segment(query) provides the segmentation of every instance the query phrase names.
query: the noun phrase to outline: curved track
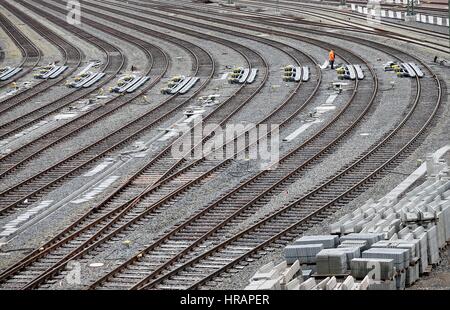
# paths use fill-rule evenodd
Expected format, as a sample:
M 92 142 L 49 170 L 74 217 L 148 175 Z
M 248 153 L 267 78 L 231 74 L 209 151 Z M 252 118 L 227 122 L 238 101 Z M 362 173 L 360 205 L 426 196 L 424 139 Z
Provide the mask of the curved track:
M 73 225 L 70 230 L 67 229 L 63 240 L 57 238 L 52 242 L 59 242 L 56 245 L 48 244 L 49 248 L 45 251 L 47 253 L 39 253 L 39 257 L 45 257 L 44 254 L 48 255 L 56 252 L 62 257 L 62 250 L 65 250 L 66 259 L 61 261 L 60 264 L 61 264 L 67 261 L 67 257 L 71 257 L 82 249 L 80 242 L 87 241 L 85 245 L 90 247 L 91 240 L 98 239 L 108 233 L 116 231 L 119 224 L 124 221 L 140 213 L 142 208 L 139 208 L 132 213 L 128 212 L 120 221 L 115 220 L 112 224 L 115 224 L 107 227 L 109 229 L 102 229 L 106 220 L 111 220 L 120 210 L 119 208 L 113 209 L 121 199 L 126 189 L 132 192 L 137 190 L 141 185 L 137 179 L 141 178 L 147 181 L 149 176 L 144 173 L 146 169 L 148 174 L 151 170 L 151 163 L 138 174 L 131 179 L 126 185 L 115 191 L 118 197 L 110 196 L 115 198 L 103 203 L 99 206 L 95 208 L 95 212 L 89 212 L 77 225 Z M 298 96 L 298 92 L 293 92 L 283 106 L 276 110 L 273 114 L 280 113 L 281 109 L 291 110 L 290 118 L 298 113 L 300 109 L 295 105 L 297 105 L 293 99 Z M 192 165 L 196 171 L 190 171 L 191 175 L 199 174 L 199 170 L 204 171 L 208 170 L 214 162 L 202 167 Z M 294 49 L 291 49 L 297 56 L 303 60 L 309 60 L 313 66 L 315 63 L 300 52 Z M 219 168 L 218 165 L 211 170 L 205 173 L 203 177 L 205 178 Z M 73 251 L 71 255 L 68 255 L 67 250 L 70 249 L 70 244 L 78 246 Z M 159 157 L 155 158 L 152 162 L 160 161 L 163 155 L 168 155 L 164 151 Z M 73 234 L 74 229 L 83 227 L 82 224 L 86 226 L 82 229 Z M 275 48 L 287 47 L 279 44 L 274 45 Z M 87 225 L 85 224 L 88 220 L 92 221 L 96 218 L 96 221 Z M 134 185 L 135 188 L 127 189 L 127 185 Z M 100 231 L 89 239 L 88 239 L 96 230 Z M 317 89 L 319 84 L 314 89 L 314 94 Z M 259 41 L 268 41 L 264 39 L 259 39 Z M 229 105 L 231 102 L 223 103 Z M 33 258 L 35 262 L 37 257 Z M 222 123 L 226 121 L 226 119 L 222 121 Z M 34 255 L 30 255 L 27 257 L 31 257 Z M 312 93 L 310 97 L 308 100 L 312 97 Z M 284 111 L 285 114 L 288 111 Z M 102 216 L 98 218 L 101 214 Z M 29 263 L 33 261 L 32 259 Z
M 14 95 L 5 99 L 0 102 L 0 113 L 4 113 L 12 109 L 30 101 L 36 96 L 49 90 L 54 86 L 60 83 L 77 69 L 81 63 L 83 56 L 79 49 L 68 42 L 34 19 L 30 17 L 9 3 L 3 1 L 2 6 L 6 8 L 22 21 L 31 27 L 35 31 L 49 42 L 56 46 L 63 56 L 63 61 L 60 65 L 66 65 L 70 68 L 64 72 L 61 76 L 53 80 L 47 81 L 40 81 L 31 88 L 21 91 Z M 3 125 L 0 125 L 0 139 L 4 138 Z M 37 65 L 39 62 L 38 60 L 33 67 Z M 17 123 L 21 123 L 19 119 Z M 39 53 L 39 60 L 41 56 Z
M 22 59 L 18 65 L 17 63 L 17 67 L 21 67 L 24 69 L 15 75 L 11 78 L 5 81 L 0 81 L 0 88 L 4 87 L 30 72 L 39 62 L 41 58 L 41 51 L 15 26 L 13 24 L 9 19 L 5 17 L 3 13 L 0 13 L 0 26 L 4 31 L 11 39 L 17 47 L 21 51 Z
M 170 230 L 160 236 L 148 247 L 91 285 L 91 288 L 174 289 L 198 288 L 263 249 L 282 246 L 312 224 L 318 222 L 363 191 L 413 149 L 422 138 L 433 119 L 441 103 L 442 89 L 441 82 L 428 66 L 409 54 L 377 43 L 349 36 L 343 38 L 381 51 L 403 62 L 415 61 L 422 64 L 426 71 L 427 78 L 421 79 L 416 78 L 415 97 L 405 118 L 367 151 L 322 184 L 288 205 L 281 207 L 265 217 L 257 219 L 249 228 L 235 229 L 249 218 L 275 194 L 299 177 L 309 165 L 316 163 L 330 152 L 359 124 L 374 102 L 378 88 L 378 80 L 371 66 L 358 56 L 342 48 L 310 38 L 274 30 L 277 35 L 304 41 L 328 49 L 333 48 L 342 59 L 349 63 L 363 62 L 373 78 L 357 82 L 353 95 L 343 110 L 311 138 L 282 158 L 279 166 L 274 170 L 258 173 L 198 212 L 177 224 Z M 2 287 L 27 288 L 48 287 L 54 276 L 60 273 L 70 259 L 82 259 L 85 254 L 95 252 L 108 245 L 108 241 L 116 235 L 138 227 L 156 212 L 173 205 L 174 198 L 225 169 L 233 158 L 221 161 L 201 159 L 196 161 L 174 160 L 167 155 L 170 146 L 152 160 L 125 184 L 83 217 L 45 245 L 43 249 L 35 251 L 0 275 Z M 261 122 L 287 124 L 311 100 L 318 90 L 318 84 L 299 108 L 292 105 L 294 93 Z M 298 50 L 284 45 L 298 64 L 312 59 Z M 140 13 L 163 17 L 195 26 L 201 25 L 192 21 L 163 15 L 140 9 Z M 226 123 L 228 110 L 224 114 L 208 114 L 207 121 Z M 204 20 L 219 21 L 213 18 L 175 10 L 174 13 Z M 282 43 L 256 37 L 253 39 L 281 49 Z M 264 29 L 227 21 L 226 24 L 251 30 Z M 263 83 L 251 90 L 255 93 L 262 87 Z M 266 26 L 277 26 L 269 21 L 263 21 Z M 89 12 L 101 18 L 101 13 Z M 360 91 L 358 83 L 366 85 Z M 240 109 L 231 107 L 233 114 Z M 205 24 L 204 28 L 218 30 Z M 324 35 L 326 32 L 310 31 Z M 234 34 L 243 36 L 252 37 L 241 33 Z M 170 6 L 164 10 L 171 11 Z
M 394 131 L 388 135 L 361 158 L 342 170 L 335 176 L 301 198 L 260 220 L 250 227 L 223 241 L 223 237 L 236 232 L 235 225 L 251 214 L 244 214 L 250 209 L 248 205 L 243 207 L 226 219 L 221 219 L 219 224 L 213 229 L 204 231 L 200 230 L 201 222 L 187 221 L 181 230 L 179 225 L 176 229 L 181 232 L 180 236 L 185 238 L 194 231 L 201 231 L 196 237 L 194 242 L 177 255 L 160 266 L 152 273 L 148 274 L 142 266 L 149 262 L 147 258 L 155 259 L 154 255 L 159 255 L 169 248 L 172 240 L 181 240 L 170 236 L 161 238 L 160 244 L 166 247 L 157 247 L 146 250 L 133 260 L 125 270 L 119 270 L 126 275 L 129 269 L 139 270 L 139 274 L 147 274 L 134 288 L 182 289 L 198 287 L 261 249 L 271 246 L 276 241 L 281 245 L 306 229 L 311 223 L 318 222 L 329 214 L 329 212 L 355 197 L 372 183 L 392 163 L 417 140 L 434 116 L 439 106 L 441 93 L 439 80 L 435 79 L 434 89 L 438 91 L 435 105 L 432 98 L 427 100 L 422 93 L 422 88 L 433 86 L 431 81 L 425 85 L 419 84 L 416 98 L 413 105 L 413 109 Z M 117 269 L 113 279 L 117 279 Z M 251 207 L 258 207 L 257 203 Z
M 130 222 L 129 219 L 135 217 L 139 214 L 138 210 L 139 211 L 141 212 L 146 209 L 144 206 L 140 206 L 142 207 L 135 208 L 131 214 L 129 212 L 125 214 L 124 218 L 120 221 L 115 220 L 112 224 L 115 224 L 107 230 L 105 231 L 107 232 L 112 230 L 115 234 L 116 233 L 130 225 L 130 223 L 129 223 L 123 227 L 121 228 L 117 228 L 124 225 L 123 222 L 127 223 L 127 221 Z M 284 119 L 287 123 L 292 117 L 294 115 L 299 112 L 295 112 L 291 114 L 287 113 L 288 111 L 289 113 L 289 107 L 287 104 L 282 106 L 278 109 L 272 113 L 269 117 L 265 118 L 265 122 L 266 121 L 272 122 L 270 120 L 274 121 L 277 119 Z M 209 163 L 203 166 L 202 165 L 203 169 L 213 166 L 214 166 L 215 162 L 209 162 Z M 212 173 L 218 168 L 216 167 L 212 169 L 208 172 L 203 175 L 208 175 Z M 191 167 L 195 167 L 194 170 L 198 169 L 198 164 L 200 163 L 196 163 L 196 165 L 192 165 Z M 142 216 L 138 216 L 135 220 L 131 222 L 132 223 L 139 219 L 140 221 L 142 218 Z M 171 178 L 175 180 L 172 182 L 172 186 L 177 183 L 176 178 Z M 94 237 L 98 238 L 101 237 L 105 232 L 103 232 L 103 234 L 98 234 Z M 99 242 L 94 242 L 96 243 L 92 246 L 89 247 L 91 248 L 95 245 L 99 245 Z M 151 200 L 155 200 L 155 196 L 153 196 Z M 186 179 L 186 175 L 185 175 L 181 178 Z M 168 198 L 167 196 L 165 200 L 169 200 L 169 196 Z M 107 219 L 107 217 L 102 217 L 102 219 Z M 148 199 L 145 203 L 149 203 Z M 88 227 L 92 228 L 95 226 L 90 226 Z M 82 251 L 82 253 L 84 252 L 85 253 L 87 251 Z M 290 104 L 293 104 L 292 100 Z M 198 178 L 196 181 L 198 182 Z M 154 206 L 153 208 L 150 209 L 154 209 Z M 31 287 L 33 286 L 28 286 Z
M 238 236 L 243 239 L 236 238 L 225 241 L 211 251 L 199 256 L 208 260 L 195 269 L 195 264 L 199 261 L 197 257 L 201 252 L 194 252 L 195 247 L 200 247 L 200 251 L 204 251 L 205 247 L 201 247 L 206 241 L 210 244 L 218 243 L 222 237 L 228 235 L 242 218 L 246 218 L 253 213 L 243 214 L 251 207 L 255 208 L 260 207 L 261 200 L 253 200 L 224 221 L 222 212 L 227 205 L 218 205 L 216 214 L 212 214 L 210 209 L 203 213 L 204 217 L 197 216 L 183 223 L 154 243 L 148 248 L 97 282 L 91 287 L 96 287 L 100 285 L 108 287 L 130 287 L 130 283 L 141 277 L 141 282 L 135 284 L 134 288 L 147 287 L 166 288 L 188 288 L 205 282 L 204 273 L 210 269 L 215 272 L 208 271 L 214 276 L 234 264 L 226 261 L 233 261 L 230 257 L 224 258 L 233 254 L 239 256 L 253 247 L 247 245 L 261 241 L 249 234 L 243 234 L 257 228 L 265 226 L 259 238 L 263 238 L 280 229 L 290 221 L 304 217 L 314 211 L 314 215 L 331 206 L 335 202 L 350 193 L 353 197 L 360 190 L 359 185 L 374 176 L 391 161 L 399 155 L 397 142 L 404 141 L 403 150 L 415 140 L 418 136 L 404 136 L 421 120 L 424 125 L 417 135 L 420 135 L 425 127 L 430 121 L 440 103 L 441 88 L 439 80 L 429 71 L 437 85 L 437 100 L 435 105 L 427 105 L 421 91 L 419 79 L 416 97 L 411 111 L 398 127 L 374 148 L 350 167 L 328 182 L 294 204 L 290 205 L 291 213 L 287 214 L 288 207 L 274 215 L 282 215 L 274 221 L 275 216 L 268 217 L 273 221 L 264 220 Z M 226 254 L 223 248 L 235 240 L 240 240 L 241 244 L 237 245 Z M 152 278 L 163 272 L 167 272 L 175 265 L 183 265 L 152 282 Z M 192 235 L 199 237 L 191 246 L 183 247 L 183 240 L 197 239 Z M 220 224 L 210 231 L 206 229 L 215 218 Z M 300 202 L 307 202 L 307 208 L 302 210 L 293 207 Z M 242 206 L 242 198 L 234 200 L 239 203 L 234 208 Z M 403 60 L 412 60 L 409 55 L 401 55 Z M 401 137 L 395 143 L 391 142 L 394 135 Z M 210 257 L 214 250 L 222 252 L 216 256 Z M 429 118 L 422 114 L 428 106 Z M 167 259 L 176 251 L 181 252 L 171 259 Z M 244 191 L 244 197 L 248 197 L 252 191 Z M 398 58 L 393 52 L 399 53 L 393 49 L 391 55 Z M 422 106 L 417 107 L 419 100 L 422 100 Z M 186 284 L 193 279 L 203 279 Z M 431 85 L 424 85 L 429 92 Z M 366 165 L 365 169 L 361 167 L 362 163 Z M 211 266 L 217 266 L 218 272 Z M 332 200 L 324 206 L 328 199 Z M 292 167 L 286 171 L 292 172 Z M 354 174 L 349 173 L 353 168 Z M 262 244 L 269 244 L 272 240 Z M 383 163 L 386 158 L 390 160 Z M 219 265 L 225 265 L 224 269 Z M 368 171 L 372 172 L 367 176 Z M 181 264 L 187 261 L 185 265 Z

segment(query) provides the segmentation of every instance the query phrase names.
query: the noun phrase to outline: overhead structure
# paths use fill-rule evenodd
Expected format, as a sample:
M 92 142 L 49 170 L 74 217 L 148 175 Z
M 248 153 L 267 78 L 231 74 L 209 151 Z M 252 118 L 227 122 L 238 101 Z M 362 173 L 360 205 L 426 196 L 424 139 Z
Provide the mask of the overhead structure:
M 407 0 L 407 16 L 414 16 L 415 14 L 415 13 L 414 9 L 416 5 L 416 1 L 418 0 Z

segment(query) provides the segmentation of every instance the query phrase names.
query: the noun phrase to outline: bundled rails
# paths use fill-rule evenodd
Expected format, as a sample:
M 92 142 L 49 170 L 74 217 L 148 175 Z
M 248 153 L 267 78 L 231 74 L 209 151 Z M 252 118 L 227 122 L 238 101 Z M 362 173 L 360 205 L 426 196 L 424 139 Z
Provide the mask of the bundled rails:
M 294 82 L 299 82 L 301 81 L 306 82 L 309 80 L 310 76 L 310 71 L 308 66 L 299 67 L 291 66 L 293 65 L 289 65 L 285 67 L 284 68 L 284 73 L 283 80 L 287 82 L 289 81 Z
M 137 76 L 127 76 L 122 79 L 120 79 L 117 86 L 111 89 L 111 92 L 120 93 L 126 93 L 124 92 L 130 93 L 134 92 L 136 90 L 149 80 L 150 80 L 150 77 L 146 76 L 139 77 Z
M 228 81 L 233 84 L 234 83 L 244 84 L 245 83 L 250 84 L 254 82 L 256 78 L 258 71 L 257 67 L 252 69 L 247 68 L 243 68 L 239 67 L 239 68 L 234 69 L 229 78 Z
M 336 69 L 336 70 L 338 74 L 338 78 L 341 79 L 348 79 L 353 80 L 357 79 L 360 80 L 364 79 L 365 76 L 363 71 L 360 65 L 356 64 L 355 65 L 349 64 L 344 64 L 340 66 Z
M 5 81 L 11 78 L 18 73 L 24 69 L 20 67 L 5 67 L 7 68 L 0 69 L 0 81 Z
M 420 78 L 424 77 L 424 75 L 423 71 L 419 68 L 417 64 L 411 62 L 409 63 L 398 63 L 390 61 L 384 65 L 384 70 L 387 71 L 392 71 L 396 72 L 397 76 L 400 77 L 412 77 L 412 78 L 416 77 L 416 76 Z
M 40 73 L 35 74 L 33 78 L 40 79 L 54 79 L 61 75 L 64 71 L 68 69 L 68 66 L 62 66 L 50 65 L 48 66 L 42 67 L 38 69 Z
M 89 72 L 85 72 L 76 77 L 74 81 L 67 84 L 68 87 L 75 88 L 87 88 L 93 85 L 99 81 L 99 80 L 105 76 L 105 73 L 102 72 L 98 73 Z
M 180 94 L 184 94 L 188 92 L 200 79 L 197 77 L 176 76 L 172 78 L 171 78 L 169 82 L 168 81 L 168 86 L 162 89 L 161 88 L 161 93 L 164 94 L 173 94 L 171 95 Z

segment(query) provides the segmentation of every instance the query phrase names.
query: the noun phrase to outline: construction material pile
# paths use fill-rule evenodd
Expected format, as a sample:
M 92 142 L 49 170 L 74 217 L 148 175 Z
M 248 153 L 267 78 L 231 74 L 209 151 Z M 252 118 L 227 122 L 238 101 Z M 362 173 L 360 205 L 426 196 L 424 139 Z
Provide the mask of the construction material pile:
M 400 199 L 387 196 L 377 202 L 371 200 L 351 213 L 346 215 L 330 226 L 331 235 L 303 236 L 284 248 L 286 261 L 276 266 L 271 267 L 267 265 L 255 275 L 258 280 L 255 284 L 252 279 L 247 289 L 357 289 L 383 290 L 403 289 L 414 284 L 423 274 L 428 274 L 440 261 L 440 250 L 445 249 L 450 239 L 450 175 L 447 162 L 429 162 L 427 179 Z M 288 275 L 299 275 L 295 278 L 283 277 L 289 269 Z M 294 268 L 295 272 L 291 270 L 292 266 L 299 266 Z

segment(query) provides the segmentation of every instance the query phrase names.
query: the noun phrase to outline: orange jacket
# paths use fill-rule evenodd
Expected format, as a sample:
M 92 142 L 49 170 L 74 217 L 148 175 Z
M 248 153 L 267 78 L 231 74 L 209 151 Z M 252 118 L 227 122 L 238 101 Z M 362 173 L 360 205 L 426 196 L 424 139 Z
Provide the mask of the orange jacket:
M 332 49 L 329 53 L 329 59 L 330 61 L 334 61 L 335 59 L 335 55 L 333 50 Z

